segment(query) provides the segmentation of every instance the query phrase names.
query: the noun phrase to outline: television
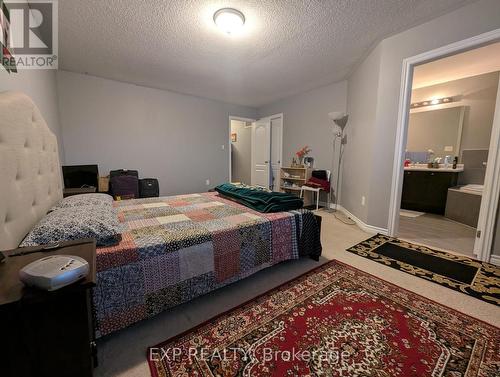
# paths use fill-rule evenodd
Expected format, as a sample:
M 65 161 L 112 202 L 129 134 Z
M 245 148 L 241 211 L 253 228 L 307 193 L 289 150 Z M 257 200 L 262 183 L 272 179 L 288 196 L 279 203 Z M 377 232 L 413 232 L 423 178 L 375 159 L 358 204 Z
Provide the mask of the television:
M 98 187 L 98 177 L 99 177 L 97 165 L 68 165 L 66 166 L 62 166 L 62 170 L 64 185 L 65 189 L 66 188 Z

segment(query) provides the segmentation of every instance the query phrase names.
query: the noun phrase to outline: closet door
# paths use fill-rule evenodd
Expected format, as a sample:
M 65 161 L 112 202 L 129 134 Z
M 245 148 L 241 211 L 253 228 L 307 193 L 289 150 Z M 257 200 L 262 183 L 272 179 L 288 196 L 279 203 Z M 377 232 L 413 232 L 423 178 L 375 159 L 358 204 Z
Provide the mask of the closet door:
M 265 120 L 259 120 L 255 122 L 252 133 L 252 169 L 251 180 L 253 185 L 269 188 L 270 186 L 270 174 L 271 134 L 271 123 L 269 119 Z

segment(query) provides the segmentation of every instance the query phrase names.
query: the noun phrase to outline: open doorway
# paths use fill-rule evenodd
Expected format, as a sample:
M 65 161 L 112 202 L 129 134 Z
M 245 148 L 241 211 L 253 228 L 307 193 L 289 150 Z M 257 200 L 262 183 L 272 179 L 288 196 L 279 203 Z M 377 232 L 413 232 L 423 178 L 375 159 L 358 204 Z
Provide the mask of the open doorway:
M 406 72 L 408 80 L 406 87 L 405 112 L 398 125 L 401 159 L 393 184 L 398 185 L 400 197 L 392 195 L 393 204 L 389 226 L 390 233 L 409 241 L 488 260 L 492 250 L 491 246 L 498 243 L 494 229 L 498 202 L 499 167 L 498 152 L 500 121 L 499 105 L 500 43 L 496 42 L 452 55 L 443 53 L 444 57 L 420 65 L 417 56 L 413 65 L 407 62 L 407 67 L 413 74 Z M 486 229 L 490 239 L 480 238 Z
M 263 118 L 256 120 L 231 116 L 229 120 L 230 156 L 230 170 L 229 174 L 231 182 L 263 187 L 275 191 L 279 191 L 280 173 L 282 157 L 283 122 L 283 114 L 277 114 L 272 116 Z
M 234 183 L 241 183 L 249 185 L 251 184 L 251 172 L 252 134 L 253 120 L 248 120 L 230 119 L 230 181 Z

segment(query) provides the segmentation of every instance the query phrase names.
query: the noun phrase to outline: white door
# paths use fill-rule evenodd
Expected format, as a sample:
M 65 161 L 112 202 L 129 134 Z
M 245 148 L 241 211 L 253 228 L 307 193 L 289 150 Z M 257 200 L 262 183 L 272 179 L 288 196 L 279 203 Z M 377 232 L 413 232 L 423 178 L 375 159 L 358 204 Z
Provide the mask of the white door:
M 255 122 L 252 132 L 252 165 L 251 180 L 253 185 L 269 188 L 270 186 L 270 161 L 271 139 L 271 123 L 269 119 L 264 120 L 259 120 Z
M 272 191 L 280 191 L 280 174 L 282 154 L 282 117 L 272 118 L 271 121 L 271 175 L 272 173 L 271 181 Z

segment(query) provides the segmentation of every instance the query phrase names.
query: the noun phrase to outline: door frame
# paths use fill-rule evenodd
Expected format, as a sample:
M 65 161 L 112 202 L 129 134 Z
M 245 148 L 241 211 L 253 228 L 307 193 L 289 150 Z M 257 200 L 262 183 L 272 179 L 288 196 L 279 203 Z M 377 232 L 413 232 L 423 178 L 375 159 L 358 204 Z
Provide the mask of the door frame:
M 231 121 L 233 120 L 247 122 L 252 122 L 252 123 L 256 121 L 256 119 L 248 118 L 237 116 L 229 115 L 228 126 L 228 145 L 229 167 L 228 182 L 232 182 L 232 158 L 231 154 L 232 150 L 231 129 Z
M 476 241 L 474 247 L 474 252 L 480 260 L 488 262 L 490 261 L 496 223 L 496 216 L 500 193 L 500 104 L 500 78 L 499 78 L 494 116 L 488 155 L 486 172 L 477 229 L 480 233 L 476 235 Z
M 270 119 L 271 129 L 272 127 L 272 121 L 276 119 L 281 119 L 280 142 L 281 140 L 280 146 L 279 163 L 278 170 L 278 174 L 281 174 L 281 168 L 283 165 L 283 132 L 284 124 L 283 113 L 279 113 L 273 115 L 269 117 Z M 271 152 L 272 150 L 272 128 L 271 130 Z M 272 175 L 272 160 L 270 165 L 271 173 Z M 279 175 L 278 180 L 280 180 L 280 176 Z M 272 186 L 272 189 L 274 189 L 274 186 Z
M 452 55 L 470 50 L 492 43 L 500 41 L 500 28 L 488 32 L 410 57 L 403 59 L 402 66 L 401 83 L 398 108 L 398 115 L 393 167 L 388 226 L 388 232 L 389 236 L 395 236 L 399 227 L 399 216 L 404 170 L 404 156 L 407 138 L 411 99 L 413 72 L 415 66 L 443 58 Z M 489 181 L 485 180 L 485 190 L 483 194 L 483 201 L 487 200 L 489 205 L 496 208 L 498 203 L 498 195 L 491 195 L 500 189 L 500 156 L 494 156 L 491 165 L 486 169 L 491 171 Z M 482 260 L 488 260 L 491 252 L 491 245 L 492 237 L 485 238 L 478 257 Z M 492 233 L 495 225 L 494 221 L 481 225 L 485 227 L 480 229 L 478 223 L 478 229 L 484 235 Z M 496 145 L 497 149 L 500 143 L 498 139 L 500 132 L 494 133 L 492 129 L 492 141 L 489 148 Z M 493 196 L 497 196 L 496 202 L 492 204 Z
M 279 167 L 280 171 L 283 163 L 283 137 L 284 121 L 284 117 L 283 113 L 279 113 L 268 116 L 260 118 L 255 121 L 265 120 L 269 120 L 270 127 L 272 127 L 272 120 L 281 118 L 281 133 L 280 137 L 281 141 L 280 150 L 280 162 Z M 254 168 L 253 151 L 253 132 L 252 134 L 252 155 L 251 159 L 252 163 L 252 176 L 254 171 L 253 166 Z M 270 162 L 269 164 L 270 174 L 272 174 L 272 167 Z M 271 147 L 272 145 L 272 140 L 270 140 L 271 142 Z M 271 129 L 270 131 L 271 135 L 272 135 Z

